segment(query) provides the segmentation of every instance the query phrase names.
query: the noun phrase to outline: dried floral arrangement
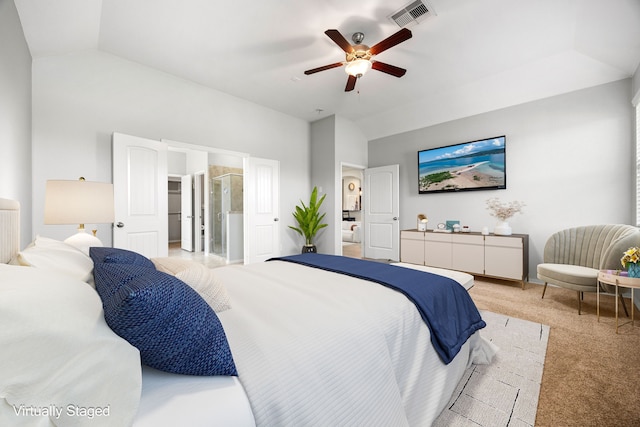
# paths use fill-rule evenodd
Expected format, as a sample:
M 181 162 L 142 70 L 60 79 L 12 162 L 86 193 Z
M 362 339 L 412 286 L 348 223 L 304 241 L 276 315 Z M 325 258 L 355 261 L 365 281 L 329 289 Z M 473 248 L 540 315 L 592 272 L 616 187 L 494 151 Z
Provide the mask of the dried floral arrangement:
M 487 205 L 487 209 L 489 210 L 491 215 L 501 220 L 502 221 L 506 221 L 517 213 L 522 213 L 522 209 L 525 205 L 525 203 L 520 201 L 514 201 L 503 203 L 497 198 L 491 198 L 486 200 Z

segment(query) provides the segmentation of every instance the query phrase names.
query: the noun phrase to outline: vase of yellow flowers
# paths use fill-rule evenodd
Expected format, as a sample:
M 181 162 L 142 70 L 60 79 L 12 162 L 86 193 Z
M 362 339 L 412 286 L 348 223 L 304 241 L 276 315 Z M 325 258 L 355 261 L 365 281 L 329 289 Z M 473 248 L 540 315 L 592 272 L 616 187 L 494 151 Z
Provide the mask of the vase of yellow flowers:
M 640 278 L 640 263 L 639 265 L 640 257 L 640 249 L 637 247 L 632 247 L 625 251 L 621 259 L 621 263 L 627 270 L 629 277 Z

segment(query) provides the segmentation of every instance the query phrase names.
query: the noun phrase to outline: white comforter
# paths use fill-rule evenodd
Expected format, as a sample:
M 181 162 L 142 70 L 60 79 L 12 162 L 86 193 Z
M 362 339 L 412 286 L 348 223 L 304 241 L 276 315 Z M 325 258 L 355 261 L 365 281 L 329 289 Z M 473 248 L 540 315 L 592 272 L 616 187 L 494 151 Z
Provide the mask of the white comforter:
M 429 331 L 412 303 L 402 294 L 377 284 L 317 269 L 279 261 L 243 266 L 233 266 L 216 269 L 216 274 L 226 286 L 231 298 L 232 309 L 219 314 L 228 338 L 241 381 L 248 396 L 257 425 L 276 426 L 358 425 L 377 426 L 429 426 L 442 410 L 474 354 L 477 362 L 491 360 L 490 348 L 477 334 L 465 344 L 456 358 L 448 365 L 443 364 L 431 345 Z

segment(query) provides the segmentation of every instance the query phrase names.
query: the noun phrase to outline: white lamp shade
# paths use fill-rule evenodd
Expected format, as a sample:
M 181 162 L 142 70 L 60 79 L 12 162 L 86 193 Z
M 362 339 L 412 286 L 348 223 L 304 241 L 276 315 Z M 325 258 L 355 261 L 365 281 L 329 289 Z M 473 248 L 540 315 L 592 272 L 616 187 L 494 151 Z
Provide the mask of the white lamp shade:
M 46 184 L 44 219 L 44 224 L 81 224 L 114 223 L 114 207 L 113 184 L 109 183 L 94 182 L 79 180 L 49 180 Z
M 370 69 L 371 69 L 372 65 L 371 61 L 364 59 L 357 59 L 348 63 L 345 68 L 346 73 L 355 77 L 359 77 L 363 75 Z

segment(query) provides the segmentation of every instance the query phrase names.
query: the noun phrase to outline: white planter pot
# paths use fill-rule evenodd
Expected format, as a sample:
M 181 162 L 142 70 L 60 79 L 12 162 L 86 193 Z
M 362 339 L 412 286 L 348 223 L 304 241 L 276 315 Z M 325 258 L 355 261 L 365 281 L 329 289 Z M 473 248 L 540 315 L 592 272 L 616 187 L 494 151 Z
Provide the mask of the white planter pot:
M 512 230 L 508 222 L 504 221 L 499 221 L 496 225 L 494 229 L 494 234 L 499 235 L 510 235 L 512 234 Z

